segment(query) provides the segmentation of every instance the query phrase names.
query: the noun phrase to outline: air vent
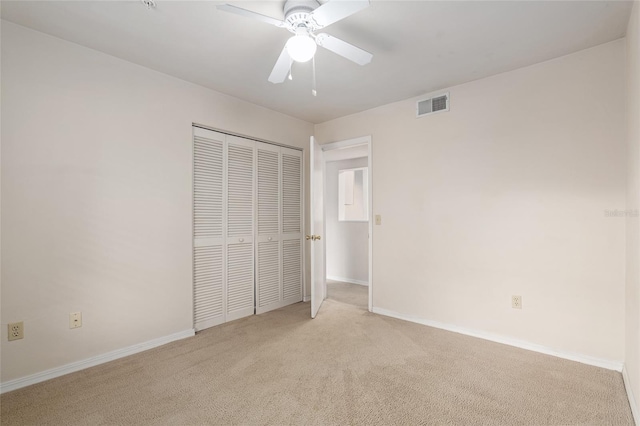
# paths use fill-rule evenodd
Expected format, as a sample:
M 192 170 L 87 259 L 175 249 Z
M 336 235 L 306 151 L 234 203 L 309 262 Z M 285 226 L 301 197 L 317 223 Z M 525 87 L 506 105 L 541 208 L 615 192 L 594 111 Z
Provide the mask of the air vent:
M 421 100 L 417 102 L 416 116 L 419 117 L 440 112 L 444 112 L 449 111 L 449 93 L 445 93 L 425 100 Z

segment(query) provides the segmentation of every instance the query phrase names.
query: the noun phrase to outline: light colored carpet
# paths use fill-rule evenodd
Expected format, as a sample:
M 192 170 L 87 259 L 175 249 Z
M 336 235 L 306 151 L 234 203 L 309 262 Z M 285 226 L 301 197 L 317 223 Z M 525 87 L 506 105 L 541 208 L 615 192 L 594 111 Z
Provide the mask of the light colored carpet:
M 310 304 L 300 303 L 262 315 L 254 316 L 203 331 L 194 337 L 109 363 L 6 394 L 1 397 L 1 424 L 44 424 L 67 425 L 122 424 L 194 425 L 198 424 L 275 425 L 416 424 L 461 425 L 479 424 L 494 425 L 632 425 L 632 419 L 620 374 L 610 371 L 420 325 L 368 313 L 359 307 L 328 298 L 316 319 L 309 319 Z
M 368 310 L 368 287 L 360 285 L 340 282 L 331 280 L 327 280 L 327 298 L 342 303 L 346 303 L 365 310 Z

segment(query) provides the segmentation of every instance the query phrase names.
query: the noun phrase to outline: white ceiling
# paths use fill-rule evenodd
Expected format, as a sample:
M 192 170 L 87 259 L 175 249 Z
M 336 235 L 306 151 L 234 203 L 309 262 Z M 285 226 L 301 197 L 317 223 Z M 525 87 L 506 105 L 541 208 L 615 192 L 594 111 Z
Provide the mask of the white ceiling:
M 267 78 L 289 34 L 286 30 L 217 10 L 215 6 L 223 2 L 187 1 L 159 1 L 157 8 L 148 10 L 140 1 L 2 1 L 2 18 L 115 56 L 313 123 L 317 123 L 557 57 L 623 37 L 632 5 L 629 1 L 463 1 L 445 2 L 372 0 L 370 7 L 325 29 L 329 33 L 373 53 L 373 62 L 360 66 L 320 48 L 316 56 L 318 97 L 312 97 L 310 63 L 293 65 L 294 80 L 277 85 L 268 82 Z M 242 1 L 235 4 L 279 19 L 283 18 L 283 1 Z

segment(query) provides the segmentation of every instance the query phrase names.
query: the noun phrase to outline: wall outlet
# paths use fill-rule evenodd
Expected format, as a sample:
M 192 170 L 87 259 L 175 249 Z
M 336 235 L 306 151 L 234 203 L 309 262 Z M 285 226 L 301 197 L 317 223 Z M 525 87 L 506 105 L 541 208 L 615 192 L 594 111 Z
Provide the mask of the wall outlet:
M 381 225 L 381 215 L 375 215 L 375 224 L 377 225 Z
M 23 322 L 18 322 L 14 323 L 9 323 L 8 326 L 8 340 L 11 341 L 21 339 L 25 338 L 24 337 L 24 327 Z
M 81 312 L 73 312 L 75 313 L 70 313 L 69 322 L 69 329 L 78 328 L 82 326 L 82 316 Z
M 516 295 L 512 296 L 512 308 L 517 309 L 522 309 L 522 297 L 520 296 L 514 296 Z

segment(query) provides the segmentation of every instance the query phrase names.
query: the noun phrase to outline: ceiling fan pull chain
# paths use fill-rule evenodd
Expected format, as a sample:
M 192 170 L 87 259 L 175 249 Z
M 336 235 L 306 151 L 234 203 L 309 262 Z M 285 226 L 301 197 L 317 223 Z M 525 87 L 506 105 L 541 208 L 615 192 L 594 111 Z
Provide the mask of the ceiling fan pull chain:
M 315 59 L 315 55 L 312 59 L 312 94 L 314 97 L 317 96 L 316 85 L 316 74 Z

